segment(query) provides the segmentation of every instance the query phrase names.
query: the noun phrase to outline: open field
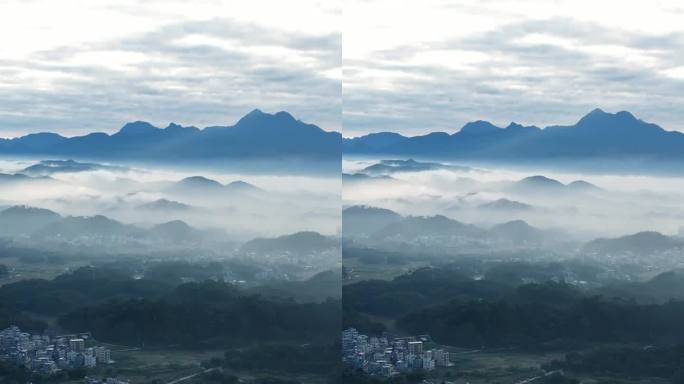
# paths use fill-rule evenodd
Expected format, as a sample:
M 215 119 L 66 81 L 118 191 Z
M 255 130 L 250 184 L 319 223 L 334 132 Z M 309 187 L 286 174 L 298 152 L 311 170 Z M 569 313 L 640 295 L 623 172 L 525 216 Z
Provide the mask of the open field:
M 543 365 L 557 359 L 563 359 L 565 352 L 532 353 L 509 349 L 487 350 L 472 350 L 441 346 L 448 349 L 453 366 L 448 368 L 440 368 L 430 373 L 428 377 L 452 382 L 456 384 L 523 384 L 532 383 L 549 373 L 542 369 Z M 614 382 L 622 384 L 665 384 L 670 382 L 659 378 L 651 378 L 635 379 L 621 378 L 617 381 L 615 376 L 598 377 L 572 372 L 565 372 L 568 376 L 576 378 L 583 384 L 595 384 L 609 382 Z
M 198 384 L 206 382 L 202 374 L 206 370 L 199 365 L 204 361 L 223 356 L 224 350 L 188 350 L 166 349 L 142 349 L 138 348 L 103 344 L 112 349 L 112 359 L 116 362 L 110 366 L 100 367 L 88 373 L 94 376 L 116 373 L 118 377 L 128 380 L 132 384 L 145 384 L 149 383 L 170 384 Z M 260 377 L 275 377 L 296 380 L 303 384 L 322 384 L 326 383 L 326 377 L 318 375 L 274 375 L 267 372 L 251 373 L 236 371 L 232 372 L 226 371 L 226 373 L 236 376 L 243 382 L 253 380 Z
M 446 347 L 450 352 L 450 356 L 453 366 L 448 368 L 440 368 L 430 373 L 430 377 L 448 380 L 458 384 L 468 383 L 473 384 L 517 383 L 545 374 L 540 366 L 555 359 L 561 358 L 564 354 L 558 353 L 528 353 L 516 351 L 494 350 L 490 351 L 480 350 L 471 350 L 458 348 Z
M 143 349 L 112 346 L 112 359 L 116 362 L 109 367 L 102 368 L 104 374 L 109 369 L 113 369 L 121 377 L 130 380 L 132 384 L 143 383 L 154 380 L 159 380 L 163 383 L 182 377 L 202 371 L 200 363 L 213 357 L 219 357 L 223 355 L 223 351 L 193 351 L 183 350 Z

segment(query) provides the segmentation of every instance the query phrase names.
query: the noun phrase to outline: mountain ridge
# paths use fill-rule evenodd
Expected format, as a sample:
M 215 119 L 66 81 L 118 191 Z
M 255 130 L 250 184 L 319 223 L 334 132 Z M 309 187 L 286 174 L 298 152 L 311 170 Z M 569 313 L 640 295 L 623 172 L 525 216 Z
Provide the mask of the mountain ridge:
M 465 124 L 461 130 L 451 134 L 441 132 L 417 136 L 405 136 L 391 132 L 380 132 L 359 137 L 343 139 L 343 152 L 347 154 L 412 156 L 428 158 L 450 158 L 496 160 L 524 160 L 555 159 L 648 158 L 652 159 L 684 161 L 684 134 L 677 131 L 668 131 L 657 125 L 639 119 L 627 111 L 609 113 L 597 108 L 588 113 L 572 125 L 552 125 L 541 128 L 534 126 L 526 126 L 513 122 L 506 127 L 500 127 L 483 120 L 479 120 Z
M 324 130 L 316 125 L 306 123 L 283 111 L 271 114 L 255 109 L 231 125 L 206 127 L 202 129 L 193 126 L 185 127 L 172 122 L 164 129 L 143 121 L 128 122 L 116 133 L 94 132 L 79 136 L 67 137 L 51 132 L 40 132 L 14 138 L 0 138 L 0 155 L 50 156 L 55 158 L 84 159 L 111 159 L 168 161 L 185 160 L 224 160 L 228 159 L 265 160 L 297 159 L 308 160 L 339 160 L 341 136 L 338 132 Z

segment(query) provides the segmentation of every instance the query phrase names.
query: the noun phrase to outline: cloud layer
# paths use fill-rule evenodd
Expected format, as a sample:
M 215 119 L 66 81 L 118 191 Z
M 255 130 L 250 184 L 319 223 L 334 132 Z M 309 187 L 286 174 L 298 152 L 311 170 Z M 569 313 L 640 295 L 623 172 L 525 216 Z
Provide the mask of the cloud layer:
M 274 1 L 228 2 L 205 0 L 190 4 L 171 1 L 157 2 L 93 1 L 86 4 L 74 1 L 55 2 L 45 1 L 20 2 L 8 1 L 0 5 L 0 73 L 0 136 L 8 137 L 38 131 L 56 131 L 70 136 L 95 130 L 112 131 L 131 120 L 147 120 L 162 126 L 171 121 L 187 125 L 205 126 L 231 124 L 255 107 L 269 111 L 288 110 L 300 119 L 317 124 L 328 130 L 339 130 L 341 123 L 341 36 L 339 27 L 340 9 L 313 1 L 307 1 L 287 6 Z M 22 36 L 23 42 L 17 44 L 17 36 Z
M 297 117 L 330 130 L 342 130 L 347 137 L 384 129 L 419 134 L 434 130 L 455 131 L 466 122 L 483 118 L 505 126 L 511 119 L 528 125 L 569 124 L 596 106 L 611 111 L 627 109 L 642 118 L 672 129 L 684 130 L 680 112 L 684 106 L 684 32 L 684 8 L 677 1 L 637 2 L 570 0 L 547 1 L 535 0 L 514 1 L 436 0 L 398 3 L 390 0 L 350 0 L 343 2 L 298 1 L 293 3 L 268 0 L 244 1 L 92 1 L 6 0 L 0 6 L 0 137 L 50 130 L 73 136 L 95 130 L 111 131 L 132 120 L 144 119 L 162 126 L 171 121 L 198 126 L 230 124 L 256 106 L 270 112 L 287 109 Z
M 344 135 L 353 136 L 373 131 L 394 130 L 410 134 L 419 134 L 436 130 L 454 132 L 469 120 L 486 119 L 505 126 L 511 120 L 534 125 L 571 124 L 596 106 L 612 111 L 629 110 L 642 118 L 672 129 L 684 130 L 680 112 L 684 105 L 684 27 L 677 20 L 684 16 L 684 8 L 673 1 L 661 1 L 656 3 L 571 1 L 434 1 L 416 6 L 396 7 L 391 1 L 350 1 L 344 16 L 358 22 L 344 24 Z M 383 18 L 367 16 L 384 11 Z

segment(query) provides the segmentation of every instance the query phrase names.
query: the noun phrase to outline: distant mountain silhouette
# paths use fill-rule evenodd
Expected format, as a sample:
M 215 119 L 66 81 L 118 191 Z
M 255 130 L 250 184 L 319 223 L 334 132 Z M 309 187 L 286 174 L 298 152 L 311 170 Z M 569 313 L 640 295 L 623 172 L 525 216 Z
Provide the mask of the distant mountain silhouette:
M 369 166 L 363 169 L 362 172 L 369 175 L 383 175 L 400 172 L 414 172 L 445 169 L 446 170 L 451 170 L 466 171 L 471 169 L 467 167 L 431 162 L 419 162 L 412 159 L 406 160 L 382 160 L 378 163 Z
M 150 210 L 159 211 L 182 210 L 187 210 L 192 208 L 191 206 L 180 202 L 175 201 L 162 198 L 148 203 L 140 204 L 139 208 Z
M 0 186 L 7 185 L 17 185 L 23 183 L 35 183 L 33 184 L 48 182 L 57 182 L 56 180 L 48 176 L 29 176 L 21 173 L 9 174 L 4 173 L 0 173 Z
M 367 236 L 390 224 L 400 221 L 403 218 L 397 213 L 388 209 L 366 206 L 350 206 L 342 210 L 342 218 L 343 232 L 344 236 Z
M 313 231 L 305 231 L 273 238 L 259 238 L 248 241 L 241 248 L 241 252 L 254 253 L 286 253 L 309 254 L 331 249 L 339 246 L 339 242 L 338 238 L 325 236 Z
M 5 209 L 0 212 L 0 216 L 9 217 L 21 218 L 32 217 L 39 217 L 43 218 L 45 217 L 52 218 L 59 217 L 59 214 L 55 213 L 55 212 L 48 209 L 41 208 L 24 205 L 16 205 Z
M 527 177 L 515 183 L 515 188 L 533 188 L 537 190 L 544 189 L 551 190 L 558 189 L 562 189 L 566 186 L 560 182 L 554 179 L 539 175 Z
M 288 159 L 311 160 L 329 160 L 339 162 L 341 138 L 338 132 L 327 132 L 316 126 L 297 120 L 287 112 L 269 114 L 256 109 L 231 126 L 216 126 L 199 129 L 195 127 L 185 127 L 172 123 L 165 128 L 158 128 L 146 122 L 138 121 L 126 124 L 117 132 L 111 135 L 99 132 L 68 138 L 54 133 L 44 132 L 11 139 L 0 139 L 0 155 L 24 155 L 96 159 L 174 161 L 219 161 L 223 159 L 266 160 Z
M 549 126 L 543 129 L 533 126 L 523 126 L 514 122 L 503 129 L 485 121 L 478 121 L 466 124 L 461 130 L 453 134 L 439 132 L 421 136 L 407 137 L 393 133 L 384 132 L 343 140 L 343 153 L 350 154 L 416 156 L 438 158 L 469 159 L 516 160 L 555 159 L 617 159 L 630 158 L 675 161 L 684 160 L 684 134 L 676 131 L 667 131 L 657 125 L 645 122 L 636 118 L 629 112 L 608 113 L 596 108 L 573 125 L 567 126 Z
M 70 216 L 64 217 L 55 212 L 47 209 L 25 206 L 12 206 L 0 212 L 0 227 L 1 237 L 29 237 L 33 241 L 47 241 L 53 243 L 66 243 L 75 242 L 92 245 L 119 245 L 123 243 L 162 243 L 166 244 L 199 243 L 205 240 L 211 241 L 216 235 L 216 231 L 197 229 L 180 220 L 175 220 L 155 225 L 148 229 L 131 224 L 126 224 L 102 215 L 88 216 Z
M 378 181 L 396 181 L 398 180 L 390 176 L 385 175 L 373 176 L 363 173 L 355 173 L 351 174 L 347 173 L 342 173 L 342 179 L 343 183 L 347 183 L 347 184 L 359 182 Z
M 240 180 L 224 185 L 217 181 L 203 176 L 191 176 L 174 183 L 168 189 L 168 191 L 175 194 L 207 194 L 217 196 L 224 196 L 228 194 L 236 194 L 245 195 L 263 192 L 263 190 L 251 184 Z
M 177 182 L 175 186 L 179 188 L 188 188 L 192 189 L 196 188 L 205 189 L 223 189 L 224 185 L 215 180 L 207 178 L 203 176 L 191 176 L 183 179 Z
M 497 211 L 530 211 L 535 208 L 531 205 L 517 201 L 511 200 L 504 198 L 502 198 L 497 200 L 479 205 L 478 208 Z
M 512 185 L 511 190 L 514 192 L 526 194 L 529 193 L 551 193 L 574 192 L 591 192 L 600 191 L 600 188 L 588 182 L 581 180 L 574 181 L 566 185 L 557 180 L 539 175 L 527 177 L 516 182 Z
M 593 240 L 585 244 L 582 250 L 587 253 L 605 254 L 630 253 L 637 255 L 648 255 L 654 253 L 667 251 L 684 247 L 684 241 L 678 238 L 667 236 L 655 231 L 645 231 L 634 234 L 623 236 L 616 238 L 601 238 Z
M 49 224 L 57 221 L 61 219 L 60 215 L 48 209 L 38 208 L 21 205 L 10 207 L 0 212 L 0 230 L 3 236 L 27 235 Z
M 453 236 L 467 238 L 481 238 L 486 235 L 486 231 L 473 225 L 463 223 L 459 221 L 451 219 L 442 215 L 436 215 L 434 216 L 408 216 L 399 221 L 390 224 L 372 234 L 372 237 L 376 239 L 385 239 L 395 237 L 408 240 L 411 240 L 422 237 L 438 237 L 442 236 L 451 237 Z
M 57 173 L 68 173 L 89 171 L 102 170 L 125 170 L 125 168 L 94 163 L 86 163 L 78 162 L 70 159 L 68 160 L 43 160 L 22 170 L 21 173 L 32 176 L 45 176 Z
M 132 225 L 127 225 L 101 215 L 93 216 L 72 216 L 63 218 L 46 225 L 32 234 L 33 237 L 39 239 L 53 238 L 64 239 L 71 239 L 85 237 L 101 237 L 105 238 L 120 237 L 137 237 L 143 235 L 143 230 Z
M 507 247 L 514 246 L 527 247 L 556 242 L 563 234 L 554 230 L 541 229 L 534 227 L 522 220 L 515 220 L 499 224 L 486 228 L 462 222 L 442 215 L 426 216 L 402 216 L 397 213 L 387 209 L 365 206 L 352 206 L 343 210 L 343 235 L 354 241 L 389 242 L 401 243 L 422 242 L 433 242 L 433 244 L 466 244 L 477 247 L 483 245 L 490 247 L 494 244 Z
M 544 238 L 544 232 L 536 228 L 531 226 L 526 222 L 522 220 L 514 220 L 509 222 L 498 224 L 491 228 L 490 233 L 496 238 L 503 241 L 528 243 L 541 242 Z
M 179 220 L 172 221 L 156 225 L 149 230 L 148 234 L 158 240 L 174 242 L 198 242 L 201 237 L 201 232 L 193 228 L 183 221 Z
M 223 187 L 232 192 L 248 193 L 253 192 L 259 192 L 263 190 L 249 183 L 239 180 L 228 183 Z
M 599 191 L 602 189 L 597 186 L 591 183 L 587 182 L 583 180 L 576 180 L 566 185 L 566 188 L 571 190 L 578 191 Z

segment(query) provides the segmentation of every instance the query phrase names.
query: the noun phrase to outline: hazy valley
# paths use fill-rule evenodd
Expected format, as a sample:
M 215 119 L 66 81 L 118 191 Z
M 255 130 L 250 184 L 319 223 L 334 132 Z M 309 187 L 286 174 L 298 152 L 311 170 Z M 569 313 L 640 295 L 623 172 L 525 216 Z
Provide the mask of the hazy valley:
M 565 376 L 582 380 L 600 377 L 626 383 L 642 378 L 668 381 L 670 374 L 645 364 L 641 370 L 609 361 L 617 356 L 648 359 L 674 354 L 672 344 L 684 342 L 675 323 L 684 307 L 684 240 L 682 236 L 681 181 L 675 177 L 635 174 L 538 169 L 514 164 L 510 167 L 463 161 L 443 161 L 402 158 L 382 159 L 353 156 L 345 158 L 343 182 L 343 326 L 385 340 L 420 340 L 433 356 L 448 350 L 452 366 L 442 365 L 433 357 L 435 367 L 421 370 L 428 379 L 462 382 L 518 382 L 564 371 Z M 397 359 L 395 371 L 413 372 Z M 652 356 L 638 350 L 653 344 Z M 505 360 L 505 367 L 493 362 Z M 355 365 L 349 356 L 345 363 Z

